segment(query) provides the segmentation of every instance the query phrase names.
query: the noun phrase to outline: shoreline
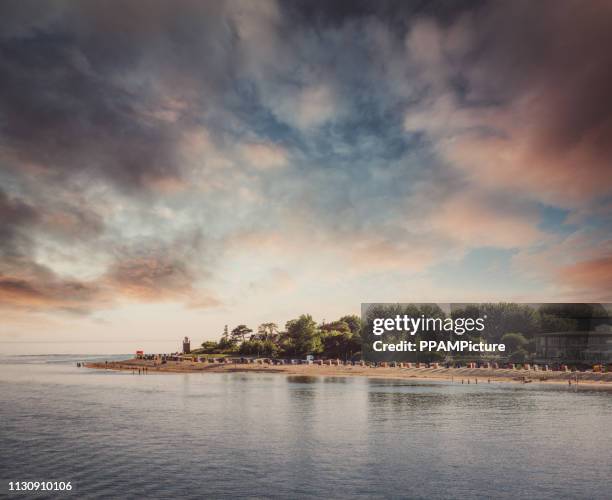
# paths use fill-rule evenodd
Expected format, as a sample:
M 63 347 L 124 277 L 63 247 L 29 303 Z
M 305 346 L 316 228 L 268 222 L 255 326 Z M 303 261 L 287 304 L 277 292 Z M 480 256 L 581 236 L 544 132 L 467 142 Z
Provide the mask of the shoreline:
M 561 385 L 582 386 L 612 389 L 612 373 L 574 372 L 560 372 L 525 370 L 470 368 L 397 368 L 385 367 L 310 365 L 255 365 L 232 363 L 223 364 L 195 363 L 183 361 L 169 362 L 162 365 L 153 361 L 137 359 L 130 359 L 119 361 L 85 363 L 85 368 L 135 372 L 140 369 L 147 368 L 147 374 L 164 373 L 256 373 L 284 374 L 294 376 L 337 377 L 360 377 L 401 380 L 433 380 L 467 384 L 510 383 L 541 383 Z

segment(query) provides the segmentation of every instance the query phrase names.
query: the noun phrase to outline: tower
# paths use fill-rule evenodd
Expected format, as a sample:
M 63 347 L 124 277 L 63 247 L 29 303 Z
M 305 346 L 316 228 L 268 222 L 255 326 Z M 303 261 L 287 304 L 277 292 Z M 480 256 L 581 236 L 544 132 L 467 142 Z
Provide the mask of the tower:
M 189 354 L 190 352 L 190 340 L 186 335 L 183 340 L 183 353 L 185 354 Z

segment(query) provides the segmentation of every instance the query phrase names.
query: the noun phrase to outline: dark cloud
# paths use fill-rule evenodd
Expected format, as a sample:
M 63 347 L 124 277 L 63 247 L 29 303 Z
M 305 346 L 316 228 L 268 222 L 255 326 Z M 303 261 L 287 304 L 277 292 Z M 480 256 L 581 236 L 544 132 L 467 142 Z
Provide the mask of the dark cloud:
M 0 306 L 12 309 L 34 311 L 56 311 L 83 314 L 109 306 L 121 298 L 129 300 L 145 301 L 174 300 L 184 301 L 190 307 L 211 307 L 221 303 L 209 293 L 197 289 L 194 285 L 204 274 L 202 267 L 195 268 L 194 263 L 197 256 L 205 253 L 202 238 L 197 234 L 185 235 L 167 244 L 154 240 L 139 239 L 134 245 L 105 243 L 108 248 L 113 248 L 114 257 L 108 269 L 99 275 L 87 280 L 62 276 L 48 266 L 37 262 L 35 238 L 41 239 L 41 234 L 58 239 L 60 246 L 73 244 L 83 238 L 90 243 L 93 237 L 98 237 L 104 227 L 98 215 L 85 209 L 81 211 L 70 210 L 45 212 L 17 198 L 9 196 L 0 189 Z
M 101 216 L 81 199 L 78 203 L 71 203 L 68 196 L 63 200 L 57 200 L 41 197 L 34 201 L 38 204 L 31 203 L 18 196 L 10 196 L 0 188 L 0 253 L 5 259 L 30 257 L 34 250 L 34 241 L 37 236 L 57 241 L 63 244 L 73 244 L 80 241 L 90 242 L 102 234 L 105 228 L 104 222 Z
M 40 215 L 36 209 L 21 199 L 11 198 L 0 188 L 0 257 L 5 258 L 14 258 L 22 254 L 29 241 L 25 234 L 23 234 L 22 229 L 31 225 L 40 220 Z
M 534 96 L 533 113 L 529 118 L 535 121 L 537 135 L 532 140 L 547 154 L 563 155 L 575 147 L 589 149 L 591 165 L 581 165 L 580 168 L 612 168 L 612 98 L 609 90 L 612 86 L 612 51 L 607 49 L 612 46 L 612 5 L 606 1 L 581 2 L 572 0 L 550 1 L 538 2 L 496 2 L 485 9 L 472 13 L 471 22 L 473 42 L 465 67 L 473 73 L 468 75 L 472 86 L 470 97 L 503 101 L 519 99 L 526 96 Z
M 606 48 L 612 43 L 612 9 L 607 2 L 566 2 L 493 2 L 464 13 L 451 24 L 444 25 L 431 18 L 415 19 L 407 38 L 407 54 L 413 71 L 417 98 L 406 106 L 406 132 L 418 135 L 422 133 L 436 153 L 482 189 L 505 191 L 511 189 L 531 200 L 564 208 L 596 204 L 612 194 L 612 185 L 609 181 L 612 170 L 612 101 L 607 90 L 612 84 L 612 55 Z
M 49 267 L 36 263 L 34 256 L 35 247 L 31 232 L 45 222 L 45 214 L 35 207 L 18 198 L 10 197 L 0 188 L 0 306 L 30 310 L 58 310 L 79 313 L 89 312 L 95 299 L 100 306 L 102 301 L 99 287 L 94 283 L 88 283 L 73 279 L 66 279 L 59 276 Z M 75 216 L 82 221 L 87 217 L 87 211 L 84 215 Z
M 363 240 L 365 267 L 384 256 L 390 267 L 401 267 L 414 238 L 423 246 L 413 260 L 420 269 L 431 262 L 421 257 L 448 241 L 434 230 L 434 213 L 467 214 L 473 219 L 489 206 L 477 200 L 494 200 L 498 210 L 468 236 L 472 247 L 489 241 L 479 227 L 520 228 L 529 243 L 538 238 L 536 203 L 587 209 L 612 192 L 609 180 L 612 154 L 612 14 L 609 2 L 564 0 L 532 2 L 364 1 L 219 2 L 155 1 L 1 2 L 0 12 L 0 181 L 7 183 L 0 191 L 0 302 L 34 307 L 85 311 L 111 301 L 113 296 L 146 300 L 181 300 L 193 304 L 211 305 L 218 301 L 198 288 L 213 260 L 205 243 L 192 236 L 209 230 L 225 241 L 246 230 L 270 232 L 307 243 L 313 230 L 320 234 L 328 255 L 343 251 L 336 238 Z M 97 256 L 96 276 L 79 281 L 66 273 L 71 259 L 86 267 Z M 530 206 L 527 221 L 499 194 L 508 191 Z M 605 262 L 575 270 L 576 281 L 591 279 Z M 458 190 L 474 195 L 468 200 L 452 195 Z M 466 248 L 460 245 L 443 252 L 460 254 Z M 517 244 L 498 238 L 504 247 Z
M 33 164 L 47 172 L 46 182 L 63 181 L 73 174 L 95 179 L 102 177 L 122 189 L 149 187 L 157 181 L 182 177 L 177 150 L 183 131 L 194 125 L 197 116 L 205 112 L 208 100 L 214 101 L 226 78 L 227 57 L 224 51 L 232 32 L 214 23 L 216 7 L 212 4 L 186 2 L 182 9 L 169 2 L 151 2 L 144 10 L 140 2 L 110 2 L 102 6 L 94 2 L 47 5 L 48 15 L 40 15 L 40 5 L 29 3 L 16 5 L 9 2 L 0 7 L 4 25 L 11 27 L 0 35 L 0 131 L 4 150 L 20 169 L 22 164 Z M 23 14 L 27 10 L 32 14 L 34 21 Z
M 141 97 L 98 76 L 86 58 L 75 45 L 74 39 L 54 35 L 36 34 L 32 39 L 2 39 L 0 43 L 0 95 L 3 114 L 2 134 L 5 147 L 18 163 L 33 163 L 62 181 L 69 174 L 102 175 L 123 187 L 144 184 L 146 180 L 177 175 L 173 157 L 174 132 L 172 127 L 147 122 L 139 112 L 138 107 Z
M 333 80 L 335 101 L 347 101 L 361 113 L 351 113 L 334 128 L 334 138 L 348 150 L 376 134 L 390 151 L 401 151 L 414 144 L 397 140 L 398 116 L 390 111 L 411 105 L 410 100 L 392 95 L 399 89 L 386 87 L 384 66 L 366 27 L 377 23 L 385 28 L 397 48 L 416 23 L 429 18 L 445 29 L 464 20 L 468 48 L 444 62 L 453 70 L 450 84 L 466 105 L 508 101 L 539 91 L 534 120 L 539 136 L 534 138 L 542 152 L 566 151 L 576 146 L 591 153 L 589 159 L 601 169 L 610 156 L 612 101 L 607 93 L 612 83 L 612 57 L 606 48 L 612 44 L 609 2 L 544 1 L 540 2 L 416 2 L 291 2 L 281 3 L 282 20 L 271 15 L 267 24 L 246 31 L 277 30 L 281 38 L 267 40 L 273 46 L 266 48 L 261 32 L 256 40 L 245 39 L 239 23 L 258 21 L 239 17 L 245 5 L 238 2 L 146 2 L 103 2 L 54 3 L 43 8 L 31 2 L 7 2 L 2 4 L 3 34 L 0 38 L 0 129 L 4 151 L 19 165 L 33 163 L 61 181 L 73 175 L 105 179 L 122 188 L 154 187 L 183 178 L 180 153 L 183 132 L 213 120 L 215 132 L 235 128 L 256 111 L 252 102 L 263 96 L 245 92 L 254 66 L 266 71 L 264 86 L 269 86 L 272 97 L 292 103 L 311 71 L 320 81 Z M 259 43 L 258 53 L 238 48 L 241 39 L 248 44 Z M 414 69 L 406 65 L 403 77 L 410 86 Z M 293 76 L 292 60 L 304 66 Z M 282 120 L 291 110 L 274 111 Z M 402 66 L 401 58 L 386 62 Z M 279 134 L 279 129 L 267 128 L 269 134 Z M 388 145 L 381 136 L 391 137 Z
M 74 280 L 63 280 L 53 275 L 47 270 L 43 270 L 43 272 L 28 279 L 9 276 L 4 276 L 0 271 L 0 307 L 4 306 L 14 310 L 19 309 L 31 311 L 47 311 L 51 310 L 79 314 L 86 314 L 106 304 L 101 295 L 101 290 L 94 284 L 89 284 Z
M 375 2 L 368 0 L 338 0 L 331 2 L 323 0 L 296 0 L 289 2 L 283 2 L 282 6 L 288 14 L 294 16 L 304 23 L 326 27 L 337 27 L 352 20 L 371 17 L 378 19 L 391 29 L 397 29 L 400 34 L 416 17 L 430 16 L 444 23 L 451 21 L 463 12 L 477 8 L 485 2 L 478 0 L 458 0 L 451 2 L 443 0 L 380 0 Z

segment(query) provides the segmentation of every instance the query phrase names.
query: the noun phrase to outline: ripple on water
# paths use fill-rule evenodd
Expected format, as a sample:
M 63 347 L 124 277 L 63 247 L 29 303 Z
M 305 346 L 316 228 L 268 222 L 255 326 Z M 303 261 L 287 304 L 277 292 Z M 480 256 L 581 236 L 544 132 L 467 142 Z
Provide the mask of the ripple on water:
M 188 374 L 177 376 L 136 376 L 74 368 L 73 364 L 39 362 L 0 364 L 0 422 L 0 472 L 4 487 L 11 480 L 72 480 L 74 497 L 216 498 L 241 496 L 318 497 L 509 498 L 528 496 L 539 498 L 605 498 L 612 489 L 611 461 L 612 441 L 609 424 L 612 413 L 612 393 L 600 391 L 575 391 L 562 387 L 501 385 L 466 386 L 424 382 L 247 374 Z

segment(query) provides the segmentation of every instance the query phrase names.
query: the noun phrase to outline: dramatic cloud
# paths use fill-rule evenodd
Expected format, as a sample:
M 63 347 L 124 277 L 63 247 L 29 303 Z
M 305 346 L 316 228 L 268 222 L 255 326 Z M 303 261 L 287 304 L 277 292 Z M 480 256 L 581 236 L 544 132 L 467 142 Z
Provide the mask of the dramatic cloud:
M 0 306 L 5 305 L 18 308 L 33 309 L 44 307 L 79 312 L 88 309 L 90 301 L 96 296 L 97 290 L 88 284 L 73 280 L 60 278 L 50 269 L 35 262 L 33 258 L 33 241 L 30 232 L 35 229 L 45 220 L 45 216 L 39 210 L 20 199 L 10 197 L 0 189 Z M 61 227 L 59 231 L 63 232 L 65 228 Z
M 88 313 L 94 305 L 99 309 L 104 303 L 98 289 L 95 285 L 91 285 L 76 281 L 60 279 L 45 269 L 39 269 L 34 273 L 28 273 L 28 279 L 0 275 L 0 304 L 4 304 L 29 311 L 44 310 L 50 309 L 60 311 L 76 313 Z
M 0 305 L 6 311 L 65 312 L 96 315 L 140 304 L 178 303 L 188 315 L 223 310 L 237 322 L 241 315 L 264 320 L 248 308 L 265 309 L 273 321 L 278 311 L 298 311 L 303 304 L 344 307 L 376 297 L 415 297 L 443 271 L 451 290 L 480 288 L 481 297 L 487 294 L 488 268 L 475 266 L 465 271 L 480 251 L 494 254 L 505 278 L 513 281 L 513 296 L 545 291 L 551 297 L 592 300 L 610 298 L 610 232 L 612 228 L 612 51 L 612 7 L 606 1 L 420 2 L 182 1 L 34 2 L 4 1 L 0 7 Z
M 608 2 L 564 2 L 518 2 L 495 3 L 463 15 L 449 27 L 427 21 L 416 22 L 407 39 L 407 49 L 419 72 L 426 97 L 417 106 L 406 113 L 405 128 L 410 132 L 425 131 L 435 142 L 436 148 L 450 164 L 462 169 L 476 182 L 488 188 L 517 189 L 538 200 L 562 206 L 574 207 L 581 203 L 612 195 L 611 172 L 612 102 L 608 90 L 612 84 L 612 54 L 603 48 L 612 44 L 610 25 L 612 9 Z

